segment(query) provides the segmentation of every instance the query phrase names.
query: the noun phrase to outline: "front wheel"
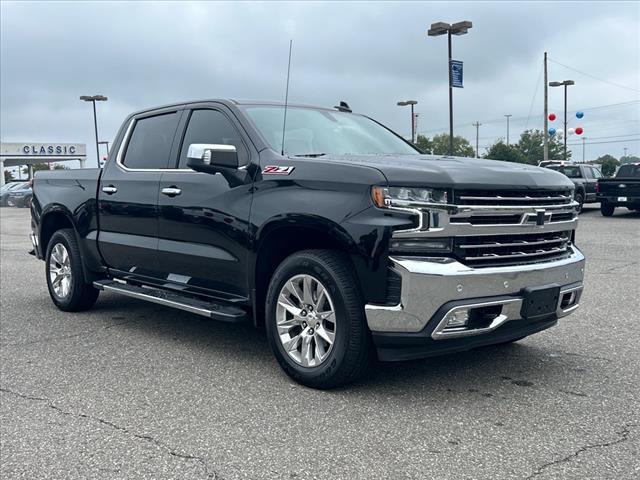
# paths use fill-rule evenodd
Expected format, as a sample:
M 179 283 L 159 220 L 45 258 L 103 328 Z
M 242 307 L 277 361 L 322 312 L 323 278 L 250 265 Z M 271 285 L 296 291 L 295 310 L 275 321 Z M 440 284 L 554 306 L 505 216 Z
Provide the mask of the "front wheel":
M 280 365 L 291 378 L 300 383 L 314 388 L 329 389 L 352 382 L 365 372 L 371 359 L 371 341 L 364 314 L 363 303 L 351 265 L 346 255 L 339 252 L 324 250 L 309 250 L 296 253 L 285 259 L 275 271 L 270 283 L 266 299 L 266 330 L 271 347 Z
M 575 200 L 578 204 L 578 213 L 580 213 L 582 211 L 584 203 L 585 197 L 584 199 L 584 194 L 581 192 L 576 192 L 575 196 Z
M 604 216 L 609 217 L 613 215 L 615 209 L 614 205 L 611 204 L 607 202 L 602 202 L 600 208 L 601 214 Z
M 80 251 L 77 242 L 74 231 L 70 229 L 63 229 L 55 232 L 48 244 L 46 256 L 46 276 L 49 293 L 55 305 L 63 311 L 80 311 L 89 309 L 94 305 L 99 294 L 99 290 L 85 282 Z

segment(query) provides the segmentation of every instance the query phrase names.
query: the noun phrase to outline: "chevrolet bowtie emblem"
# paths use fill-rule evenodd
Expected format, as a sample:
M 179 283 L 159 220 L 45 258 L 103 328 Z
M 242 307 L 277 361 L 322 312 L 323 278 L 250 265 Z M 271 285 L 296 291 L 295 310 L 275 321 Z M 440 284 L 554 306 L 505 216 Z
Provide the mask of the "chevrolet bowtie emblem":
M 543 208 L 542 210 L 537 210 L 536 215 L 536 225 L 541 226 L 543 226 L 545 223 L 545 216 L 546 212 Z

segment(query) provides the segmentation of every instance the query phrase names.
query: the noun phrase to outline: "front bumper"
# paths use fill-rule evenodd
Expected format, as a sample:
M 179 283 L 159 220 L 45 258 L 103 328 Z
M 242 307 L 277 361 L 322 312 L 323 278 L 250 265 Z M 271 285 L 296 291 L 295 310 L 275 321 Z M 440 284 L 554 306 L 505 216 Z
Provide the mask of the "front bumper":
M 401 277 L 401 302 L 396 306 L 366 305 L 365 310 L 368 324 L 382 359 L 388 360 L 421 357 L 449 351 L 462 350 L 485 344 L 498 343 L 530 334 L 552 326 L 558 318 L 570 314 L 578 307 L 584 274 L 584 255 L 573 245 L 568 257 L 555 261 L 526 265 L 485 268 L 471 268 L 449 257 L 391 257 L 391 270 Z M 538 287 L 558 287 L 560 292 L 555 311 L 541 318 L 525 320 L 520 314 L 525 296 L 525 290 Z M 489 325 L 469 330 L 444 329 L 447 315 L 460 308 L 496 306 L 501 312 Z M 415 352 L 407 350 L 392 355 L 389 349 L 411 346 Z

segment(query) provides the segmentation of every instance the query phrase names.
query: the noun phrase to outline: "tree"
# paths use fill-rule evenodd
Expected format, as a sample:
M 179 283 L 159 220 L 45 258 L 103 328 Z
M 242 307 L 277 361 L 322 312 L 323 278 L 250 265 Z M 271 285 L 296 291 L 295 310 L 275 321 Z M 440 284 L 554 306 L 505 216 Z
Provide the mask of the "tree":
M 6 169 L 8 170 L 4 170 L 4 174 L 5 182 L 6 183 L 11 181 L 14 180 L 14 177 L 10 170 Z
M 626 155 L 628 156 L 622 156 L 619 161 L 621 163 L 619 164 L 636 163 L 640 163 L 640 157 L 635 156 L 631 155 Z
M 418 134 L 416 141 L 416 145 L 423 153 L 428 154 L 432 154 L 433 150 L 433 144 L 429 138 L 425 136 Z
M 519 163 L 527 163 L 525 158 L 522 154 L 517 146 L 513 145 L 507 146 L 502 139 L 501 139 L 492 145 L 484 156 L 484 158 Z
M 460 136 L 454 136 L 453 143 L 453 155 L 463 157 L 475 157 L 475 151 L 468 140 Z M 435 155 L 449 155 L 449 135 L 445 133 L 442 134 L 435 135 L 432 140 L 432 153 Z
M 616 168 L 621 164 L 614 156 L 607 154 L 598 158 L 595 163 L 601 164 L 601 170 L 603 175 L 607 177 L 612 176 L 615 172 Z
M 544 135 L 543 131 L 536 129 L 527 130 L 522 133 L 516 146 L 523 158 L 525 163 L 536 165 L 544 159 Z M 548 143 L 548 159 L 564 159 L 564 150 L 563 143 L 559 140 L 557 136 L 550 136 Z M 568 148 L 567 153 L 567 159 L 571 159 L 571 152 Z

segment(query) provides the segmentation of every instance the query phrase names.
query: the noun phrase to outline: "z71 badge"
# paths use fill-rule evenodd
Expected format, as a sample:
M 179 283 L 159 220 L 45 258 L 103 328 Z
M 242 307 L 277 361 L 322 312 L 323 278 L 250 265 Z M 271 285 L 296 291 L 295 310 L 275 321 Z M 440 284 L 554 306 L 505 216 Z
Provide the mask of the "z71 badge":
M 284 166 L 270 165 L 265 167 L 262 171 L 263 175 L 271 174 L 276 175 L 290 175 L 295 167 L 293 166 Z

